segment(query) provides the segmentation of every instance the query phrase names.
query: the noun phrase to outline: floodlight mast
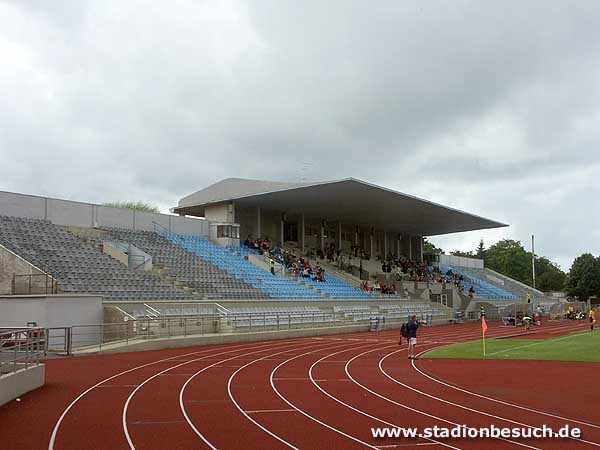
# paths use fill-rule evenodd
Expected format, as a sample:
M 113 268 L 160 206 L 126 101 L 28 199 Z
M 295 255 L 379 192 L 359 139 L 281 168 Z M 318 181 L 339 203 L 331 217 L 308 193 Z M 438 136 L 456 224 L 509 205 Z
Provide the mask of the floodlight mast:
M 536 286 L 536 281 L 535 262 L 535 247 L 534 236 L 532 233 L 532 273 L 533 287 L 535 290 Z

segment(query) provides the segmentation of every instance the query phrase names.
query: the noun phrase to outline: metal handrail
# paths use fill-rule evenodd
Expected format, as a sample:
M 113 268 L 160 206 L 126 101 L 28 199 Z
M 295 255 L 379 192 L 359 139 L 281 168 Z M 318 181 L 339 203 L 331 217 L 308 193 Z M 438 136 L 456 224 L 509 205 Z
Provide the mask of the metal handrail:
M 142 262 L 139 264 L 133 267 L 132 266 L 132 270 L 136 270 L 144 265 L 149 261 L 152 261 L 152 258 L 148 258 L 148 259 L 145 258 L 141 255 L 138 256 L 144 258 Z
M 26 370 L 31 366 L 39 364 L 40 357 L 45 353 L 45 329 L 36 327 L 15 328 L 7 327 L 0 327 L 0 376 L 9 373 L 16 372 L 21 369 L 23 365 Z
M 53 275 L 53 269 L 45 263 L 22 248 L 8 239 L 3 236 L 0 236 L 0 244 L 6 247 L 4 243 L 8 243 L 9 247 L 7 247 L 10 251 L 10 247 L 16 248 L 19 252 L 18 256 L 35 266 L 51 277 L 56 281 L 56 279 Z
M 32 281 L 34 277 L 44 277 L 45 283 L 45 294 L 56 294 L 58 291 L 58 284 L 56 280 L 51 275 L 44 273 L 39 274 L 17 274 L 13 275 L 12 284 L 12 295 L 21 295 L 32 294 Z M 28 289 L 26 293 L 22 294 L 17 294 L 17 278 L 28 278 Z M 49 278 L 51 280 L 50 291 L 49 290 L 48 282 Z
M 167 232 L 170 233 L 172 232 L 167 228 L 155 221 L 152 221 L 152 223 L 155 231 L 155 233 L 157 228 L 162 229 Z

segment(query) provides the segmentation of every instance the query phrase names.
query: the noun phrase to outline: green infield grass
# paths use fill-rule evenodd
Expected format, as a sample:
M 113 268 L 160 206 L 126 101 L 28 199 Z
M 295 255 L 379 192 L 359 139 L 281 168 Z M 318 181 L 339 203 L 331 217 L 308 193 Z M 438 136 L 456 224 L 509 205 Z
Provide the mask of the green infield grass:
M 506 339 L 486 339 L 486 354 L 484 358 L 482 340 L 473 341 L 451 345 L 426 352 L 420 358 L 465 359 L 525 360 L 575 361 L 580 362 L 600 362 L 600 331 L 586 331 L 550 339 L 539 340 L 533 339 L 520 339 L 516 338 Z

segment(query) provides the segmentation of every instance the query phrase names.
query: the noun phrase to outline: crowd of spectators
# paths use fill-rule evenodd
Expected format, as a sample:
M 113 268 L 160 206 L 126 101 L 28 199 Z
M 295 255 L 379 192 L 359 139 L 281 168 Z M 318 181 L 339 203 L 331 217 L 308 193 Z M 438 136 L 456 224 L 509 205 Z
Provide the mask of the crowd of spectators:
M 404 257 L 396 258 L 390 255 L 386 258 L 381 258 L 381 271 L 385 274 L 396 274 L 395 280 L 406 280 L 415 282 L 448 283 L 454 284 L 461 293 L 465 294 L 465 284 L 471 281 L 467 279 L 461 274 L 454 273 L 450 270 L 444 274 L 436 267 L 430 267 L 427 263 L 408 259 Z M 304 278 L 310 278 L 315 281 L 325 282 L 325 271 L 318 261 L 313 267 L 308 259 L 276 246 L 270 239 L 252 239 L 250 235 L 244 242 L 245 246 L 283 265 L 287 271 L 296 276 Z M 316 253 L 317 258 L 326 259 L 330 263 L 337 262 L 342 271 L 348 263 L 353 264 L 352 257 L 360 257 L 360 268 L 362 274 L 362 260 L 369 256 L 353 246 L 347 261 L 345 256 L 332 242 L 323 251 L 319 250 Z M 379 293 L 387 295 L 396 295 L 396 290 L 393 282 L 384 284 L 377 281 L 372 282 L 364 281 L 361 285 L 361 290 L 368 293 Z M 470 297 L 474 296 L 475 290 L 472 284 L 467 292 Z
M 263 254 L 267 253 L 268 254 L 274 251 L 276 248 L 271 240 L 267 239 L 253 239 L 249 235 L 244 242 L 243 245 L 258 252 L 259 254 Z
M 381 283 L 377 280 L 370 285 L 368 281 L 365 280 L 361 285 L 361 290 L 368 293 L 378 293 L 386 295 L 395 295 L 396 293 L 394 284 L 388 284 L 388 285 Z
M 302 257 L 298 257 L 290 252 L 284 252 L 283 260 L 282 263 L 288 271 L 294 275 L 304 278 L 310 278 L 314 281 L 321 282 L 326 282 L 325 275 L 325 271 L 318 261 L 316 263 L 314 267 L 311 265 L 309 260 Z
M 254 240 L 249 237 L 244 241 L 243 245 L 258 252 L 260 254 L 269 258 L 271 262 L 276 262 L 284 266 L 287 271 L 296 276 L 304 278 L 308 278 L 318 282 L 326 282 L 325 271 L 318 261 L 313 268 L 308 258 L 301 257 L 297 257 L 294 253 L 273 245 L 272 241 L 265 239 L 260 239 Z M 272 264 L 272 273 L 274 273 L 273 264 Z

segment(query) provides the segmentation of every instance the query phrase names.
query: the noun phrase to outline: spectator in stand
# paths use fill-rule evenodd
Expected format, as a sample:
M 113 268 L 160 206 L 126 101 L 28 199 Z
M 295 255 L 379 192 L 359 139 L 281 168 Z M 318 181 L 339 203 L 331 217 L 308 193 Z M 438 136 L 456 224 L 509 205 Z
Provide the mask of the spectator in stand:
M 469 290 L 468 293 L 469 297 L 472 298 L 473 298 L 473 297 L 475 293 L 474 287 L 471 285 Z
M 275 275 L 275 262 L 273 258 L 270 258 L 269 260 L 270 266 L 270 270 L 272 275 Z
M 368 286 L 368 282 L 366 279 L 361 285 L 361 290 L 365 292 L 371 292 L 372 289 Z

